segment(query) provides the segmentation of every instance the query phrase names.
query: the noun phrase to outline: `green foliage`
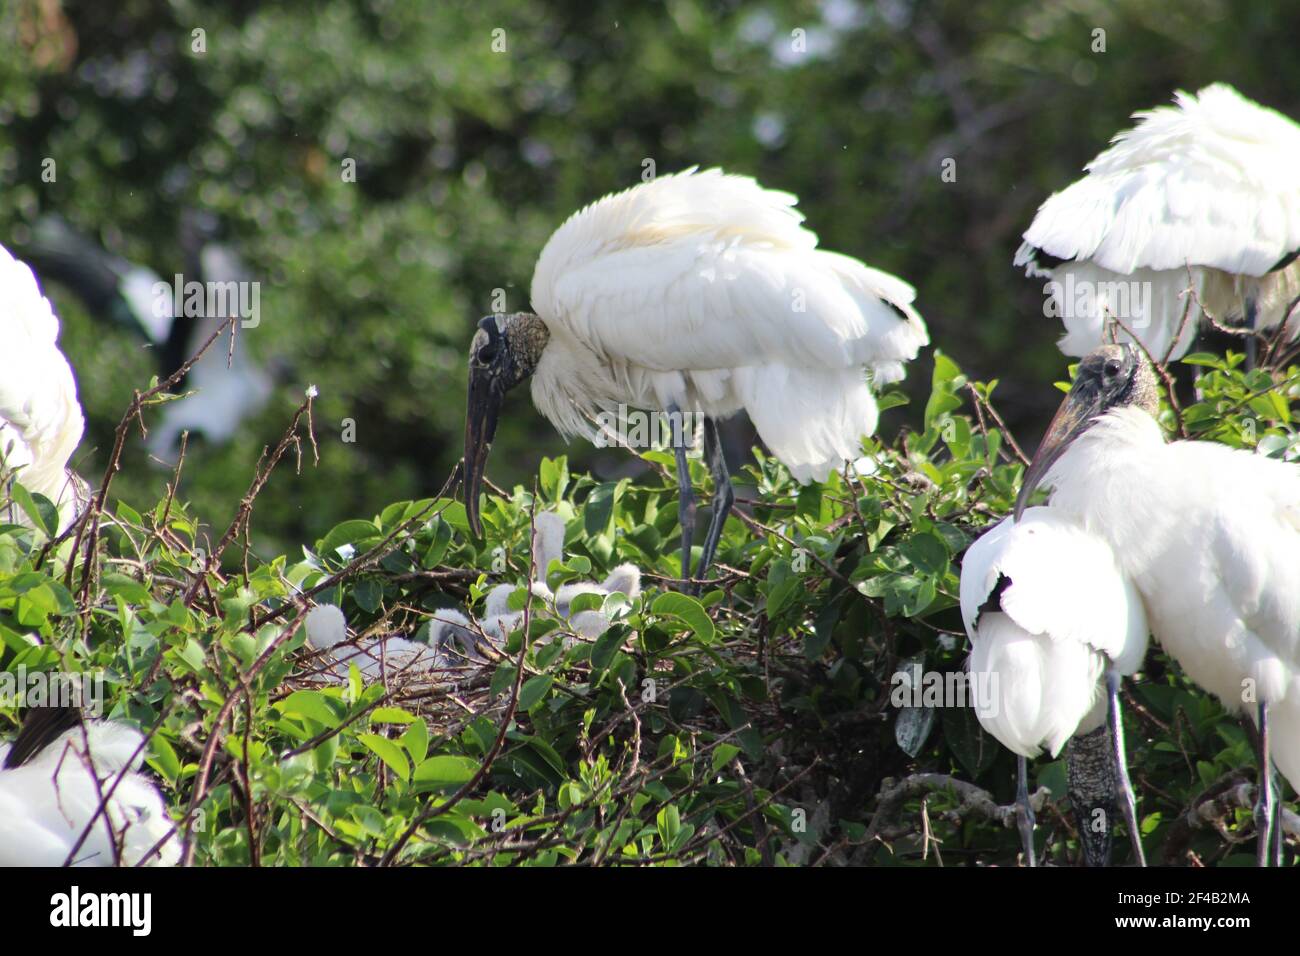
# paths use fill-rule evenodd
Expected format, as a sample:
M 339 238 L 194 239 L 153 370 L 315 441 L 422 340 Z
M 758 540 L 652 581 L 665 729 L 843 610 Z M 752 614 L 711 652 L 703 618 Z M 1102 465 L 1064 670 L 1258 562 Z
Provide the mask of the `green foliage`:
M 1103 5 L 1045 4 L 1032 0 L 912 3 L 680 0 L 639 4 L 618 0 L 330 0 L 226 4 L 201 0 L 58 4 L 13 0 L 0 6 L 0 241 L 19 254 L 40 215 L 57 212 L 116 252 L 168 276 L 191 269 L 178 253 L 178 223 L 186 210 L 212 213 L 262 286 L 262 324 L 244 333 L 247 348 L 286 367 L 279 398 L 225 447 L 193 447 L 182 493 L 215 528 L 228 523 L 246 486 L 247 465 L 278 432 L 286 410 L 309 381 L 319 385 L 320 466 L 268 490 L 257 543 L 269 557 L 385 500 L 433 495 L 461 453 L 465 352 L 475 319 L 494 310 L 493 290 L 505 290 L 507 308 L 526 308 L 532 264 L 550 232 L 583 203 L 638 182 L 649 159 L 660 174 L 696 164 L 724 166 L 795 194 L 824 247 L 859 256 L 914 283 L 934 340 L 976 375 L 1009 381 L 1000 405 L 1010 427 L 1031 436 L 1045 425 L 1044 408 L 1024 383 L 1044 381 L 1057 367 L 1058 322 L 1043 317 L 1041 288 L 1009 263 L 1038 202 L 1072 180 L 1135 111 L 1168 101 L 1172 91 L 1222 80 L 1290 115 L 1299 115 L 1300 63 L 1292 52 L 1300 8 L 1286 4 L 1225 5 L 1219 0 L 1121 0 Z M 154 366 L 138 339 L 95 323 L 64 289 L 52 289 L 90 426 L 78 463 L 86 475 L 102 474 L 120 411 Z M 506 481 L 524 481 L 555 445 L 519 394 L 504 412 L 493 466 Z M 119 480 L 130 501 L 159 498 L 165 479 L 133 445 Z M 606 475 L 622 463 L 611 453 L 573 448 L 575 470 Z M 192 30 L 205 30 L 206 54 L 192 52 Z M 919 413 L 924 374 L 907 385 Z M 343 418 L 355 422 L 356 443 L 342 441 Z M 57 181 L 41 179 L 45 159 L 57 161 Z M 347 158 L 358 164 L 355 184 L 340 175 Z M 957 162 L 955 183 L 939 175 L 947 158 Z M 492 51 L 495 29 L 505 30 L 506 53 Z M 1106 30 L 1106 52 L 1094 52 L 1094 29 Z M 804 30 L 805 54 L 793 50 L 793 30 Z
M 675 573 L 679 535 L 672 456 L 647 451 L 648 478 L 610 483 L 571 473 L 565 458 L 544 460 L 536 486 L 487 500 L 484 541 L 469 537 L 463 505 L 447 497 L 393 503 L 369 519 L 343 520 L 298 555 L 220 561 L 195 550 L 197 522 L 188 505 L 169 499 L 142 511 L 121 503 L 99 518 L 99 541 L 72 533 L 52 545 L 46 503 L 13 487 L 25 521 L 0 527 L 0 667 L 94 672 L 106 678 L 108 715 L 154 729 L 148 757 L 199 864 L 338 865 L 389 863 L 504 865 L 606 864 L 1015 863 L 1016 832 L 970 812 L 957 786 L 973 783 L 1005 806 L 1014 796 L 1014 759 L 982 731 L 969 708 L 894 701 L 894 674 L 913 670 L 960 676 L 968 649 L 956 605 L 961 554 L 984 526 L 1010 510 L 1022 468 L 990 402 L 997 384 L 970 381 L 949 357 L 938 352 L 922 430 L 905 432 L 893 446 L 867 439 L 862 460 L 819 485 L 798 486 L 779 463 L 760 454 L 743 476 L 755 493 L 725 525 L 716 580 L 698 600 L 663 586 Z M 587 596 L 574 609 L 602 608 L 613 624 L 596 640 L 582 639 L 541 599 L 519 589 L 513 603 L 529 612 L 498 660 L 412 680 L 326 682 L 299 622 L 309 599 L 339 604 L 354 634 L 427 637 L 430 618 L 449 606 L 477 610 L 490 584 L 527 578 L 533 512 L 548 507 L 566 517 L 566 557 L 543 571 L 551 585 L 603 575 L 619 562 L 636 561 L 650 586 L 637 598 Z M 1127 737 L 1148 854 L 1155 860 L 1241 863 L 1250 859 L 1250 814 L 1229 815 L 1222 831 L 1186 827 L 1187 809 L 1254 777 L 1254 754 L 1242 726 L 1155 649 L 1132 684 Z M 1242 374 L 1235 360 L 1193 356 L 1203 400 L 1181 410 L 1182 420 L 1242 444 L 1249 434 L 1293 447 L 1294 370 Z M 1064 863 L 1078 856 L 1062 761 L 1036 763 L 1036 784 L 1052 791 L 1037 830 L 1048 857 Z M 898 789 L 908 781 L 931 780 L 915 792 Z M 931 843 L 922 839 L 922 797 Z

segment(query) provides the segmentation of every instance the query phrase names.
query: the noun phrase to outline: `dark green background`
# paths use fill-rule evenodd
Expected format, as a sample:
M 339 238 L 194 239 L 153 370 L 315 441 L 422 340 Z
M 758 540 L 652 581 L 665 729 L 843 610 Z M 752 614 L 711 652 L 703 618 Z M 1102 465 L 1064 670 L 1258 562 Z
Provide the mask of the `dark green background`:
M 41 213 L 58 212 L 118 252 L 169 276 L 178 269 L 177 230 L 184 209 L 213 211 L 262 284 L 262 324 L 245 341 L 291 369 L 270 406 L 227 447 L 193 449 L 180 493 L 219 529 L 230 519 L 263 444 L 276 440 L 308 382 L 319 386 L 320 467 L 280 473 L 260 500 L 254 527 L 268 553 L 317 536 L 343 517 L 374 514 L 385 502 L 435 492 L 460 454 L 466 344 L 495 287 L 508 289 L 508 308 L 525 308 L 532 263 L 550 231 L 581 204 L 638 181 L 646 158 L 662 173 L 695 164 L 721 166 L 795 193 L 824 246 L 855 255 L 913 281 L 934 341 L 976 378 L 1001 378 L 998 396 L 1014 432 L 1032 445 L 1054 400 L 1047 383 L 1063 376 L 1054 320 L 1043 319 L 1040 289 L 1011 268 L 1010 257 L 1038 202 L 1074 178 L 1134 111 L 1168 101 L 1172 91 L 1224 79 L 1269 106 L 1300 116 L 1300 4 L 1177 2 L 701 3 L 387 2 L 245 3 L 5 1 L 0 19 L 0 241 L 18 249 Z M 69 294 L 52 287 L 90 426 L 77 467 L 97 482 L 114 425 L 154 366 L 139 340 L 92 322 Z M 491 467 L 499 484 L 522 480 L 562 445 L 521 392 L 512 397 Z M 165 479 L 133 440 L 114 491 L 140 506 L 157 500 Z M 885 416 L 885 435 L 920 415 L 914 404 Z M 620 465 L 573 447 L 574 468 Z M 57 183 L 40 182 L 43 158 L 58 161 Z M 357 443 L 340 442 L 342 419 L 356 420 Z M 359 181 L 341 182 L 340 163 L 354 157 Z M 206 55 L 190 52 L 193 29 L 206 31 Z M 941 182 L 941 162 L 956 159 L 957 182 Z M 925 385 L 931 360 L 922 357 L 910 381 Z M 494 29 L 505 30 L 506 53 L 491 51 Z M 1106 52 L 1092 52 L 1095 28 L 1105 29 Z M 792 51 L 794 29 L 805 30 L 806 52 Z

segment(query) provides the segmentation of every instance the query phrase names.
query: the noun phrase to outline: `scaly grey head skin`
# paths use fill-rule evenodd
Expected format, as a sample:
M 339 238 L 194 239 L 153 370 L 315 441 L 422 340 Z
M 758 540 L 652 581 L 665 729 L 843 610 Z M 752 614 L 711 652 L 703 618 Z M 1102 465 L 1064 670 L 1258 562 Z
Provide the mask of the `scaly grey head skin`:
M 1025 474 L 1015 507 L 1014 516 L 1018 521 L 1033 492 L 1065 450 L 1099 418 L 1114 408 L 1135 406 L 1155 417 L 1160 409 L 1155 377 L 1150 363 L 1138 348 L 1128 343 L 1104 345 L 1081 359 L 1073 386 L 1058 410 Z
M 469 350 L 469 375 L 464 466 L 465 505 L 470 526 L 476 536 L 482 537 L 478 500 L 487 457 L 495 431 L 499 412 L 505 393 L 529 377 L 536 368 L 549 339 L 549 330 L 537 315 L 522 313 L 487 316 L 480 320 Z

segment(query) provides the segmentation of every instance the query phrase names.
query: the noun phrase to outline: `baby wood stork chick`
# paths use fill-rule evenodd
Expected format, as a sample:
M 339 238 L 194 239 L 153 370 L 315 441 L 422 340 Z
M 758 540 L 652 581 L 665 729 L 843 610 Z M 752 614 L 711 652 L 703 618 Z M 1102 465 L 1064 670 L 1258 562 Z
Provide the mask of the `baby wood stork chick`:
M 1055 758 L 1070 737 L 1088 735 L 1103 727 L 1109 709 L 1124 814 L 1137 861 L 1144 862 L 1131 789 L 1126 772 L 1118 696 L 1119 679 L 1135 672 L 1144 658 L 1149 632 L 1140 598 L 1104 540 L 1084 530 L 1076 519 L 1053 508 L 1038 507 L 999 522 L 968 549 L 961 564 L 960 601 L 963 620 L 972 648 L 969 665 L 974 687 L 986 691 L 976 703 L 976 715 L 984 728 L 1017 755 L 1021 837 L 1028 865 L 1035 865 L 1032 810 L 1029 803 L 1026 762 L 1045 749 Z M 1095 827 L 1091 811 L 1099 805 L 1107 811 L 1113 806 L 1114 790 L 1082 798 L 1072 785 L 1071 797 L 1077 813 L 1085 859 L 1090 865 L 1105 865 L 1109 849 L 1109 811 L 1100 832 Z
M 1067 332 L 1059 343 L 1063 353 L 1080 356 L 1103 343 L 1108 313 L 1119 319 L 1157 360 L 1182 357 L 1190 348 L 1205 310 L 1218 321 L 1243 322 L 1247 328 L 1270 329 L 1292 316 L 1300 291 L 1300 125 L 1244 97 L 1227 84 L 1213 84 L 1193 95 L 1179 91 L 1173 105 L 1136 113 L 1137 127 L 1117 134 L 1111 146 L 1087 164 L 1087 175 L 1044 201 L 1013 260 L 1029 274 L 1051 280 L 1051 293 Z M 1247 352 L 1253 352 L 1254 338 L 1247 339 Z M 1184 295 L 1190 281 L 1195 298 Z M 1121 342 L 1130 335 L 1116 328 Z
M 529 586 L 536 600 L 534 610 L 546 613 L 550 607 L 580 635 L 590 640 L 600 636 L 610 625 L 610 616 L 600 609 L 588 609 L 572 613 L 573 601 L 581 594 L 608 595 L 620 592 L 631 601 L 640 595 L 641 587 L 641 571 L 636 565 L 629 563 L 618 565 L 602 582 L 578 581 L 565 584 L 553 593 L 545 581 L 552 561 L 563 561 L 563 548 L 566 523 L 560 515 L 550 511 L 536 512 L 533 522 L 532 572 L 538 577 Z M 489 593 L 485 602 L 483 630 L 499 650 L 522 619 L 522 611 L 510 611 L 509 599 L 520 587 L 508 583 L 495 586 Z
M 552 603 L 559 618 L 567 622 L 577 635 L 592 641 L 603 634 L 611 624 L 610 616 L 603 609 L 593 608 L 573 612 L 573 603 L 579 595 L 588 594 L 604 597 L 619 592 L 632 601 L 641 593 L 641 572 L 635 564 L 626 563 L 616 567 L 602 582 L 580 581 L 567 583 L 553 593 L 542 581 L 533 582 L 531 586 L 535 599 L 534 614 L 547 614 Z M 499 649 L 522 619 L 522 611 L 510 611 L 509 598 L 523 587 L 510 584 L 502 584 L 491 589 L 485 602 L 483 629 Z
M 120 723 L 101 721 L 81 722 L 75 711 L 64 708 L 32 708 L 13 743 L 0 743 L 0 866 L 62 866 L 69 858 L 74 866 L 175 865 L 179 859 L 179 844 L 171 835 L 175 828 L 158 790 L 141 770 L 143 737 L 137 730 Z
M 381 680 L 386 676 L 394 678 L 426 674 L 446 667 L 448 662 L 443 652 L 442 634 L 430 630 L 430 643 L 414 641 L 395 635 L 387 635 L 358 642 L 357 646 L 346 646 L 347 628 L 345 616 L 335 604 L 321 604 L 309 610 L 304 623 L 308 643 L 315 649 L 327 652 L 323 673 L 334 681 L 346 681 L 351 664 L 355 664 L 364 679 L 372 682 Z
M 764 189 L 751 178 L 692 168 L 603 198 L 573 215 L 550 237 L 537 262 L 530 289 L 534 312 L 484 317 L 470 347 L 464 478 L 469 523 L 481 535 L 478 496 L 504 393 L 531 377 L 533 403 L 564 437 L 598 435 L 597 420 L 631 410 L 701 415 L 705 455 L 714 481 L 713 512 L 695 576 L 700 579 L 712 560 L 733 496 L 715 421 L 745 409 L 765 443 L 799 481 L 819 480 L 860 453 L 860 438 L 876 429 L 878 410 L 868 379 L 894 381 L 929 338 L 908 283 L 847 256 L 821 250 L 789 193 Z M 695 510 L 684 441 L 676 441 L 683 579 L 689 581 Z
M 1190 678 L 1220 698 L 1231 711 L 1247 706 L 1258 725 L 1261 738 L 1259 804 L 1256 811 L 1259 862 L 1267 864 L 1274 804 L 1269 755 L 1294 787 L 1300 788 L 1300 536 L 1300 472 L 1295 465 L 1211 442 L 1166 440 L 1154 417 L 1158 404 L 1154 373 L 1137 348 L 1112 344 L 1083 357 L 1075 381 L 1026 472 L 1015 509 L 1019 516 L 1038 484 L 1052 486 L 1051 506 L 1077 519 L 1087 531 L 1105 540 L 1141 595 L 1152 633 Z
M 7 483 L 14 476 L 28 491 L 43 495 L 58 507 L 60 533 L 68 527 L 90 499 L 86 483 L 67 468 L 68 462 L 81 439 L 84 423 L 72 369 L 57 344 L 60 326 L 48 300 L 42 295 L 32 271 L 0 245 L 0 471 Z M 7 520 L 26 521 L 26 516 L 15 507 Z

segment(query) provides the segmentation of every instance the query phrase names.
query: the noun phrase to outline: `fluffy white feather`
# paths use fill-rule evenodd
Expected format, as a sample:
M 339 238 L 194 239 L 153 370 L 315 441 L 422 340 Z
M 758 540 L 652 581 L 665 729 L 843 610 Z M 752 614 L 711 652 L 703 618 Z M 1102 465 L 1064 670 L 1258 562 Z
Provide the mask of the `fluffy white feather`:
M 394 634 L 367 639 L 350 646 L 344 645 L 347 636 L 345 616 L 337 606 L 323 603 L 309 611 L 304 624 L 308 643 L 315 649 L 327 652 L 322 663 L 322 674 L 334 681 L 346 681 L 351 665 L 355 664 L 364 679 L 368 681 L 425 675 L 447 667 L 449 662 L 443 651 L 445 638 L 450 637 L 442 628 L 452 628 L 458 623 L 468 623 L 458 611 L 437 612 L 438 616 L 447 620 L 437 621 L 431 626 L 429 644 L 413 641 Z
M 70 474 L 66 466 L 81 439 L 84 423 L 72 369 L 57 344 L 60 326 L 47 299 L 42 295 L 32 271 L 0 245 L 0 459 L 6 470 L 14 472 L 28 490 L 42 494 L 59 506 L 62 531 L 75 517 L 80 481 Z
M 1148 627 L 1140 598 L 1104 540 L 1084 530 L 1075 519 L 1053 508 L 1030 508 L 1018 523 L 1007 517 L 970 546 L 963 560 L 960 584 L 961 612 L 973 648 L 969 664 L 976 688 L 987 688 L 989 698 L 978 701 L 977 716 L 983 726 L 1011 751 L 1032 758 L 1045 748 L 1055 757 L 1074 732 L 1086 733 L 1100 725 L 1107 711 L 1102 679 L 1112 665 L 1124 677 L 1139 668 L 1147 646 Z M 984 607 L 1000 588 L 994 607 Z
M 1241 321 L 1248 301 L 1254 304 L 1256 328 L 1273 328 L 1283 321 L 1300 290 L 1300 262 L 1275 269 L 1300 243 L 1300 125 L 1250 100 L 1225 84 L 1214 84 L 1193 95 L 1179 91 L 1174 105 L 1137 113 L 1138 125 L 1117 135 L 1111 146 L 1087 165 L 1087 175 L 1044 201 L 1013 260 L 1034 275 L 1051 278 L 1062 288 L 1068 281 L 1150 283 L 1150 305 L 1119 316 L 1158 359 L 1176 339 L 1172 357 L 1185 355 L 1205 309 L 1218 321 Z M 1065 353 L 1079 356 L 1099 345 L 1107 300 L 1101 295 L 1092 306 L 1063 316 L 1068 331 L 1060 346 Z M 1054 268 L 1039 268 L 1034 260 L 1038 249 L 1066 262 Z M 1190 286 L 1200 303 L 1179 295 Z M 1067 305 L 1056 291 L 1057 309 L 1065 312 Z
M 876 407 L 866 383 L 869 369 L 881 381 L 894 380 L 928 340 L 925 324 L 912 306 L 915 291 L 907 283 L 846 256 L 817 249 L 817 235 L 803 227 L 792 194 L 764 189 L 751 178 L 690 169 L 603 198 L 573 215 L 548 241 L 537 263 L 531 287 L 532 305 L 552 334 L 533 377 L 533 401 L 564 435 L 592 434 L 588 418 L 621 405 L 651 409 L 679 408 L 721 418 L 747 408 L 764 442 L 804 480 L 825 478 L 828 471 L 857 454 L 859 439 L 875 428 Z M 784 413 L 771 390 L 780 386 Z
M 111 722 L 90 722 L 85 725 L 66 732 L 20 767 L 0 770 L 0 866 L 61 866 L 100 806 L 102 796 L 125 769 L 125 773 L 106 802 L 106 815 L 100 815 L 73 859 L 73 866 L 110 866 L 118 859 L 113 847 L 119 847 L 121 865 L 136 866 L 174 827 L 160 794 L 148 777 L 139 772 L 141 733 L 125 725 Z M 148 865 L 175 865 L 179 858 L 179 842 L 173 837 L 148 859 Z M 4 760 L 10 744 L 0 744 L 0 765 Z

